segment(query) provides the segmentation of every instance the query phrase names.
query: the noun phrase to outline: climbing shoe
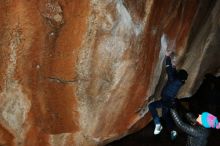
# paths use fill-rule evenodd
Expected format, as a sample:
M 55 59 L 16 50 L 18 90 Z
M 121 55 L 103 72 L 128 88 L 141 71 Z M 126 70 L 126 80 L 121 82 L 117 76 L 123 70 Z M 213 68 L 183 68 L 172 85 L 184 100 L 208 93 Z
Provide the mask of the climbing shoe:
M 156 135 L 160 133 L 162 129 L 163 128 L 161 124 L 156 124 L 155 127 L 154 131 L 154 135 Z
M 171 139 L 172 141 L 176 139 L 177 135 L 177 132 L 174 130 L 172 130 L 171 133 Z

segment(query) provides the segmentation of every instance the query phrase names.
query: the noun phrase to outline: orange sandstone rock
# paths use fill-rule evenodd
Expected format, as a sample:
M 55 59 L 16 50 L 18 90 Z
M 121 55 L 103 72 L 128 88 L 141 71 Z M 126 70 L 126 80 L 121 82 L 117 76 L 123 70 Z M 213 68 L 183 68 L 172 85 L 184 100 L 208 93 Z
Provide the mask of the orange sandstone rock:
M 160 41 L 162 34 L 166 34 L 169 39 L 169 47 L 175 52 L 177 67 L 183 67 L 189 71 L 189 79 L 178 97 L 191 95 L 199 85 L 199 81 L 206 72 L 217 72 L 220 64 L 218 57 L 220 54 L 218 41 L 220 28 L 219 17 L 220 2 L 172 0 L 161 1 L 151 0 L 140 0 L 136 1 L 126 0 L 21 0 L 6 0 L 0 2 L 0 145 L 17 146 L 90 146 L 103 145 L 140 129 L 146 125 L 151 118 L 147 108 L 147 104 L 151 98 L 159 98 L 160 90 L 164 83 L 165 75 L 163 68 L 164 52 L 161 48 Z

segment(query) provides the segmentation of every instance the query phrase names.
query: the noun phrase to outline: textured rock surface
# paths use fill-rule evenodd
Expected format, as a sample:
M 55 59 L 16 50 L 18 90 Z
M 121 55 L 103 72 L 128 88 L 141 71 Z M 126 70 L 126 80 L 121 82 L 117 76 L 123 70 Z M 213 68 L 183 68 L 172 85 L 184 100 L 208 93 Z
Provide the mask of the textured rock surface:
M 102 145 L 124 136 L 141 128 L 149 122 L 150 118 L 146 106 L 151 96 L 157 99 L 164 81 L 164 72 L 162 68 L 165 50 L 160 49 L 160 39 L 162 34 L 166 34 L 170 41 L 170 47 L 175 52 L 177 67 L 182 67 L 188 70 L 190 77 L 179 96 L 188 96 L 195 92 L 204 74 L 208 72 L 218 73 L 220 64 L 219 59 L 220 53 L 219 49 L 220 45 L 218 40 L 220 32 L 220 2 L 205 0 L 201 1 L 195 0 L 168 0 L 164 1 L 150 0 L 51 0 L 6 0 L 0 2 L 0 145 L 17 146 L 90 146 Z

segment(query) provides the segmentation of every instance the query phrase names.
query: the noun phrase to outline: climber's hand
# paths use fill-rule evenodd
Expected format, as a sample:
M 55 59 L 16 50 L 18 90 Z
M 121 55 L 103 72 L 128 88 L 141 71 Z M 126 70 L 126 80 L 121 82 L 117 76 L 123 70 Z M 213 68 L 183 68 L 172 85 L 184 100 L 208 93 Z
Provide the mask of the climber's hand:
M 167 56 L 171 56 L 171 55 L 173 52 L 172 51 L 167 49 L 165 55 Z

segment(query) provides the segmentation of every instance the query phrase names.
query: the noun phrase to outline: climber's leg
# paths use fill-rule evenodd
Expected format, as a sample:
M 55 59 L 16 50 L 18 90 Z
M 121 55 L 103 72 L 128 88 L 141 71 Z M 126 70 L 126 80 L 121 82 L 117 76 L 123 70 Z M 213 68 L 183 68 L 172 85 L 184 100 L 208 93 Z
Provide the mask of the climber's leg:
M 157 112 L 157 108 L 161 108 L 162 106 L 162 102 L 160 101 L 156 101 L 149 104 L 149 110 L 153 118 L 154 124 L 155 122 L 155 127 L 154 134 L 156 135 L 160 133 L 162 129 L 162 126 L 160 122 L 160 119 Z

